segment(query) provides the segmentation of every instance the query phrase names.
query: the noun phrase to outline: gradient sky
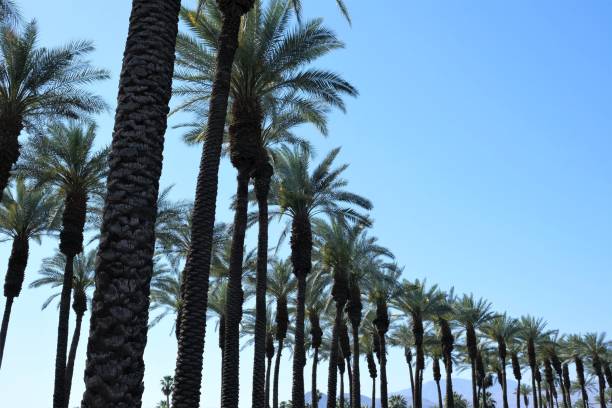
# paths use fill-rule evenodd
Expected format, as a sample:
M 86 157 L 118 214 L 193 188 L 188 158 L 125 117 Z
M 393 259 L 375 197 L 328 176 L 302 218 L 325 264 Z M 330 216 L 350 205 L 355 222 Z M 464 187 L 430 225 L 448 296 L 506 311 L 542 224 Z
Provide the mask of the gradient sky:
M 612 2 L 606 0 L 478 1 L 347 1 L 353 20 L 352 28 L 343 21 L 331 0 L 305 0 L 306 16 L 323 16 L 348 46 L 318 64 L 340 72 L 360 90 L 360 98 L 348 101 L 348 114 L 334 113 L 330 119 L 330 137 L 326 139 L 305 128 L 302 135 L 314 141 L 320 156 L 335 146 L 344 146 L 338 162 L 352 163 L 346 173 L 351 189 L 373 199 L 374 234 L 397 255 L 408 279 L 427 277 L 428 282 L 489 298 L 497 310 L 516 316 L 529 313 L 541 316 L 563 332 L 612 331 L 612 316 L 609 299 L 612 288 Z M 57 318 L 56 308 L 39 311 L 50 290 L 26 288 L 35 277 L 43 257 L 52 255 L 58 243 L 48 238 L 40 247 L 33 244 L 22 295 L 15 301 L 0 380 L 2 403 L 16 408 L 51 406 Z M 97 2 L 77 0 L 20 0 L 23 16 L 39 21 L 41 45 L 54 46 L 76 39 L 92 39 L 97 47 L 92 62 L 111 71 L 112 79 L 95 87 L 114 106 L 131 2 L 120 0 Z M 146 363 L 144 408 L 152 408 L 161 398 L 159 378 L 173 373 L 176 347 L 169 320 L 151 330 L 145 356 Z M 168 129 L 162 185 L 175 184 L 173 199 L 192 199 L 201 148 L 184 146 L 178 130 Z M 220 362 L 214 323 L 208 325 L 202 407 L 218 406 Z M 230 222 L 229 199 L 235 189 L 235 172 L 226 162 L 221 168 L 218 219 Z M 407 388 L 406 369 L 399 351 L 390 351 L 389 391 Z M 82 376 L 88 328 L 85 323 L 76 364 L 71 407 L 78 406 L 83 390 Z M 252 353 L 246 349 L 242 355 L 241 407 L 249 405 Z M 110 143 L 114 112 L 99 116 L 99 145 Z M 290 397 L 290 363 L 287 358 L 281 368 L 281 400 Z M 0 244 L 2 276 L 8 259 L 10 244 Z M 326 366 L 319 371 L 320 389 L 325 390 Z

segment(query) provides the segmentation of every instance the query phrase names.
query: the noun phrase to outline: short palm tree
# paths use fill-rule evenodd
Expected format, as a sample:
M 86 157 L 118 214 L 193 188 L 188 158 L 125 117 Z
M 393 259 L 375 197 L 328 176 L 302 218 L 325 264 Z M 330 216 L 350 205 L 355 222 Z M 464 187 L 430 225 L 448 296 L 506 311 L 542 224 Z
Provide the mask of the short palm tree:
M 87 114 L 100 112 L 107 107 L 101 98 L 87 90 L 85 86 L 110 77 L 106 70 L 98 69 L 90 65 L 86 58 L 94 49 L 92 43 L 87 41 L 73 42 L 61 47 L 47 49 L 38 46 L 38 30 L 35 22 L 30 22 L 19 32 L 7 26 L 0 27 L 0 130 L 0 196 L 8 184 L 11 169 L 17 161 L 20 155 L 19 135 L 24 128 L 31 131 L 38 128 L 39 123 L 58 118 L 70 118 L 75 119 Z M 3 2 L 2 9 L 7 11 L 6 5 L 11 2 Z
M 165 376 L 160 380 L 161 390 L 163 395 L 165 396 L 166 400 L 166 404 L 168 408 L 170 408 L 170 398 L 174 385 L 174 381 L 172 376 Z
M 350 220 L 364 221 L 366 217 L 354 209 L 354 206 L 369 210 L 372 206 L 370 201 L 358 195 L 345 190 L 348 183 L 341 177 L 347 165 L 334 168 L 334 161 L 339 153 L 339 149 L 332 150 L 317 167 L 311 169 L 311 152 L 305 147 L 288 148 L 282 146 L 275 158 L 275 174 L 272 180 L 269 203 L 273 206 L 269 212 L 271 218 L 285 216 L 291 221 L 287 223 L 283 236 L 291 232 L 291 260 L 297 281 L 296 346 L 294 358 L 301 362 L 297 370 L 303 370 L 305 352 L 304 347 L 304 328 L 305 306 L 306 278 L 311 269 L 313 240 L 312 233 L 312 222 L 318 215 L 325 214 L 331 217 L 341 215 Z
M 73 274 L 73 260 L 83 249 L 83 237 L 90 197 L 103 194 L 107 171 L 108 149 L 95 150 L 94 143 L 96 132 L 96 124 L 72 122 L 68 124 L 54 124 L 49 127 L 46 134 L 31 137 L 28 145 L 17 168 L 19 173 L 30 179 L 38 188 L 52 188 L 63 201 L 62 228 L 59 236 L 60 240 L 59 246 L 60 252 L 66 256 L 64 279 L 60 301 L 55 373 L 54 408 L 64 408 L 66 360 L 68 337 L 68 327 Z
M 26 266 L 28 261 L 30 240 L 40 243 L 41 237 L 56 229 L 59 223 L 58 210 L 58 200 L 44 190 L 26 186 L 24 179 L 18 178 L 15 184 L 14 192 L 9 190 L 5 191 L 0 206 L 0 233 L 4 236 L 0 241 L 12 240 L 12 247 L 6 274 L 4 288 L 4 294 L 6 301 L 0 333 L 0 366 L 1 366 L 8 329 L 9 320 L 14 299 L 20 295 L 24 279 Z
M 404 396 L 397 394 L 398 395 L 393 395 L 389 397 L 389 408 L 408 408 L 408 404 Z
M 422 394 L 421 389 L 423 370 L 425 366 L 423 342 L 424 338 L 424 322 L 433 319 L 438 315 L 449 309 L 445 296 L 435 285 L 428 287 L 425 280 L 421 281 L 417 279 L 414 283 L 406 281 L 404 281 L 397 290 L 397 295 L 393 298 L 391 302 L 393 306 L 406 316 L 411 318 L 413 335 L 415 340 L 416 356 L 415 395 L 415 401 L 414 408 L 422 408 Z
M 65 401 L 65 407 L 68 407 L 69 403 L 75 359 L 80 337 L 81 328 L 83 317 L 91 300 L 90 292 L 93 291 L 94 284 L 96 250 L 91 250 L 84 254 L 77 255 L 74 259 L 72 284 L 73 294 L 73 299 L 72 308 L 75 314 L 75 324 L 66 366 L 65 385 L 66 392 Z M 44 259 L 39 274 L 41 277 L 33 281 L 30 285 L 31 289 L 46 286 L 53 288 L 63 287 L 66 260 L 66 256 L 60 253 L 58 253 L 52 257 Z M 56 298 L 62 293 L 58 292 L 49 297 L 44 303 L 42 307 L 44 309 Z
M 482 333 L 489 339 L 497 343 L 498 355 L 502 377 L 500 383 L 502 390 L 503 408 L 509 408 L 506 372 L 507 358 L 507 344 L 512 343 L 519 333 L 521 328 L 517 320 L 504 314 L 496 316 L 482 326 Z
M 455 317 L 457 321 L 464 329 L 467 349 L 472 373 L 472 387 L 473 407 L 478 407 L 478 397 L 476 388 L 477 384 L 476 371 L 477 345 L 478 347 L 477 331 L 486 323 L 496 316 L 491 310 L 491 303 L 484 299 L 475 299 L 471 293 L 470 295 L 464 295 L 456 301 L 454 307 L 456 312 Z

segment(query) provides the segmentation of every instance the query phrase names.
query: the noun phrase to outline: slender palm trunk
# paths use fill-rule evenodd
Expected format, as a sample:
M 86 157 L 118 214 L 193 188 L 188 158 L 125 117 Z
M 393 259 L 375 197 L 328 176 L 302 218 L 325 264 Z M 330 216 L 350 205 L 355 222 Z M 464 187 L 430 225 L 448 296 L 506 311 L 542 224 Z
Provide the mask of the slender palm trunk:
M 330 350 L 328 374 L 328 389 L 327 396 L 328 394 L 327 408 L 336 408 L 336 402 L 335 397 L 337 394 L 337 366 L 339 351 L 339 336 L 340 326 L 342 323 L 342 315 L 344 308 L 344 302 L 336 302 L 336 309 L 335 320 L 332 333 L 332 341 Z
M 471 361 L 471 365 L 472 383 L 473 405 L 474 408 L 478 408 L 479 406 L 479 398 L 477 389 L 476 372 L 476 366 L 475 362 L 472 358 Z
M 532 376 L 531 374 L 532 390 L 533 406 L 534 408 L 538 408 L 538 399 L 536 382 L 535 377 L 534 369 L 532 366 L 531 370 Z
M 541 381 L 536 381 L 537 385 L 537 402 L 535 398 L 534 401 L 534 406 L 535 408 L 538 404 L 543 407 L 544 405 L 543 401 L 542 400 Z
M 375 377 L 373 378 L 372 379 L 372 397 L 371 408 L 375 408 L 376 406 L 376 377 Z
M 563 379 L 562 373 L 558 373 L 558 379 L 560 388 L 562 395 L 563 407 L 566 408 L 572 408 L 568 406 L 567 399 L 567 395 L 564 384 Z
M 606 402 L 605 387 L 606 389 L 605 379 L 603 373 L 599 372 L 597 376 L 598 377 L 599 385 L 600 408 L 606 408 Z
M 265 382 L 265 407 L 268 408 L 270 407 L 270 398 L 269 400 L 270 392 L 270 380 L 271 370 L 272 358 L 268 358 L 267 361 L 266 375 Z
M 446 375 L 445 388 L 445 399 L 446 403 L 445 408 L 454 408 L 453 386 L 452 381 L 452 360 L 448 359 L 445 363 L 445 371 Z
M 411 394 L 413 407 L 415 407 L 415 383 L 413 373 L 413 369 L 412 364 L 409 360 L 408 364 L 409 368 L 409 375 L 411 387 Z
M 387 383 L 386 360 L 386 347 L 385 332 L 379 332 L 378 334 L 380 342 L 380 356 L 381 354 L 380 363 L 380 378 L 381 400 L 381 408 L 388 408 L 388 398 Z
M 353 362 L 353 369 L 351 381 L 352 404 L 351 408 L 361 408 L 360 374 L 359 359 L 360 354 L 359 335 L 359 325 L 352 324 L 353 346 L 353 352 L 352 356 Z
M 295 342 L 293 364 L 292 406 L 294 408 L 304 408 L 305 403 L 304 398 L 304 378 L 303 374 L 305 362 L 305 342 L 304 331 L 305 311 L 306 273 L 300 273 L 297 277 L 297 292 L 296 313 Z
M 506 374 L 506 360 L 504 356 L 501 356 L 500 359 L 501 364 L 502 382 L 502 391 L 503 407 L 505 408 L 509 408 L 508 397 L 507 387 Z
M 12 306 L 14 299 L 13 297 L 7 297 L 6 300 L 0 332 L 0 368 L 2 364 L 3 354 L 7 336 L 8 328 Z
M 353 405 L 352 385 L 353 373 L 351 365 L 351 360 L 350 356 L 346 358 L 346 368 L 348 380 L 349 388 L 349 406 L 352 407 Z
M 143 356 L 147 338 L 150 282 L 152 276 L 155 235 L 154 229 L 164 141 L 173 73 L 180 0 L 133 0 L 129 27 L 119 85 L 119 92 L 112 146 L 110 155 L 106 197 L 96 271 L 96 289 L 94 294 L 85 373 L 85 389 L 82 406 L 90 408 L 124 407 L 141 407 L 144 367 Z M 205 320 L 203 311 L 197 318 Z
M 340 371 L 339 379 L 340 383 L 340 387 L 338 399 L 339 401 L 339 406 L 340 408 L 344 408 L 345 407 L 344 396 L 344 372 Z
M 282 352 L 284 341 L 282 338 L 278 340 L 278 350 L 276 356 L 275 366 L 274 370 L 273 389 L 273 408 L 278 408 L 279 404 L 278 397 L 279 375 L 280 367 L 280 363 Z
M 319 348 L 315 346 L 314 350 L 311 379 L 311 402 L 312 408 L 318 408 L 318 403 L 317 380 L 317 371 L 319 355 Z
M 416 352 L 417 356 L 416 357 L 417 361 L 415 373 L 415 388 L 414 397 L 415 403 L 414 408 L 422 408 L 421 382 L 422 384 L 422 368 L 420 367 L 424 365 L 424 353 L 422 343 L 417 341 L 416 344 Z
M 67 255 L 60 300 L 58 327 L 58 332 L 56 349 L 55 372 L 55 382 L 53 398 L 53 408 L 65 408 L 66 402 L 66 365 L 68 342 L 70 305 L 73 275 L 73 266 L 74 256 Z
M 441 389 L 439 380 L 437 380 L 435 381 L 436 385 L 438 398 L 439 407 L 444 407 L 443 402 Z
M 227 300 L 225 316 L 226 321 L 223 356 L 222 383 L 222 408 L 237 408 L 239 393 L 239 342 L 240 332 L 239 328 L 242 316 L 243 295 L 242 284 L 242 272 L 244 252 L 244 242 L 247 225 L 248 203 L 248 190 L 250 175 L 243 169 L 238 169 L 236 198 L 235 203 L 235 213 L 232 238 L 227 293 Z
M 231 73 L 234 57 L 238 44 L 238 35 L 241 17 L 251 7 L 252 2 L 221 1 L 222 7 L 223 19 L 220 33 L 215 75 L 211 93 L 206 138 L 202 152 L 196 188 L 191 236 L 192 245 L 185 265 L 184 298 L 179 333 L 178 348 L 172 404 L 173 408 L 192 408 L 199 405 L 202 376 L 203 354 L 206 326 L 206 316 L 213 233 L 215 218 L 221 148 L 224 134 L 230 88 Z
M 12 115 L 6 113 L 4 114 L 0 114 L 0 202 L 2 198 L 4 190 L 7 186 L 10 178 L 10 172 L 13 166 L 18 160 L 20 153 L 20 146 L 18 140 L 18 138 L 23 128 L 21 117 L 15 117 Z
M 516 395 L 516 402 L 517 408 L 521 408 L 521 397 L 520 399 L 521 394 L 520 391 L 521 381 L 520 378 L 517 382 Z
M 271 167 L 268 163 L 267 169 L 270 171 L 264 174 L 258 170 L 255 179 L 255 189 L 258 205 L 258 239 L 256 285 L 255 328 L 254 333 L 254 357 L 252 382 L 252 408 L 266 408 L 267 400 L 265 400 L 265 382 L 264 377 L 266 353 L 266 301 L 267 279 L 268 255 L 268 196 L 270 183 Z
M 68 407 L 70 399 L 71 388 L 73 376 L 74 365 L 80 337 L 81 326 L 83 317 L 83 313 L 77 313 L 76 316 L 75 327 L 73 332 L 73 336 L 71 342 L 66 369 L 66 383 L 65 387 L 66 391 L 65 404 L 64 408 Z

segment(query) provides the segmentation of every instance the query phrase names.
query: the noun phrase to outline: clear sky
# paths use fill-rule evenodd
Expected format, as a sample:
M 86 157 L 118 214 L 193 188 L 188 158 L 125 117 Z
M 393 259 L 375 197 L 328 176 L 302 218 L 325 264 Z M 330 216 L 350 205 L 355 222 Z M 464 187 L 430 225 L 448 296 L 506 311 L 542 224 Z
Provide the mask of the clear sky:
M 309 128 L 302 133 L 314 142 L 320 155 L 338 145 L 344 146 L 339 161 L 352 163 L 346 173 L 351 189 L 373 199 L 374 234 L 397 255 L 408 279 L 427 277 L 427 281 L 489 298 L 497 310 L 516 316 L 529 313 L 541 316 L 561 332 L 612 331 L 610 296 L 612 289 L 612 2 L 606 0 L 478 1 L 347 1 L 353 20 L 352 28 L 343 21 L 331 0 L 304 0 L 305 15 L 323 16 L 348 46 L 320 63 L 341 73 L 360 89 L 360 98 L 348 101 L 348 114 L 332 114 L 329 139 L 324 139 Z M 57 315 L 55 307 L 41 312 L 39 307 L 50 292 L 46 289 L 28 289 L 44 257 L 53 254 L 57 241 L 47 239 L 41 247 L 33 245 L 23 292 L 14 305 L 0 381 L 2 404 L 13 408 L 51 406 Z M 114 106 L 129 14 L 130 1 L 20 0 L 23 16 L 39 21 L 41 45 L 59 45 L 73 39 L 92 39 L 98 47 L 91 60 L 112 72 L 112 79 L 95 88 Z M 184 146 L 178 130 L 168 129 L 162 185 L 175 184 L 173 199 L 192 199 L 201 148 Z M 150 331 L 146 354 L 144 408 L 152 408 L 161 398 L 159 378 L 173 373 L 176 347 L 168 320 Z M 208 325 L 202 407 L 218 406 L 220 365 L 214 323 Z M 235 171 L 226 163 L 221 169 L 218 220 L 231 221 L 228 201 L 235 188 Z M 76 364 L 71 407 L 78 406 L 83 390 L 82 376 L 88 328 L 85 324 Z M 406 369 L 399 351 L 391 351 L 389 390 L 407 389 Z M 241 407 L 249 403 L 252 354 L 249 349 L 242 353 Z M 113 112 L 99 116 L 99 143 L 110 143 Z M 290 362 L 285 360 L 281 369 L 281 400 L 290 397 Z M 9 244 L 0 244 L 2 280 L 10 248 Z M 322 391 L 326 382 L 326 368 L 321 367 L 319 379 Z

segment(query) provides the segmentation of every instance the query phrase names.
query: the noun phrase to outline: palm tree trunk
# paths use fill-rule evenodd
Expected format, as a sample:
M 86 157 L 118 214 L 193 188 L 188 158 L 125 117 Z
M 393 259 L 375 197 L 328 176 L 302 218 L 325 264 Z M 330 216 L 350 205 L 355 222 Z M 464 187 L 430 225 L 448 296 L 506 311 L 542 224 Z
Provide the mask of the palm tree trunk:
M 278 408 L 279 404 L 278 397 L 279 373 L 280 369 L 280 363 L 282 351 L 283 347 L 284 339 L 278 339 L 278 351 L 276 355 L 275 368 L 274 367 L 273 394 L 273 408 Z
M 445 394 L 446 408 L 454 408 L 454 398 L 453 394 L 452 375 L 452 359 L 447 358 L 445 362 L 445 371 L 446 375 L 445 390 Z
M 478 408 L 479 406 L 479 398 L 477 390 L 476 377 L 476 367 L 474 359 L 469 359 L 471 360 L 472 382 L 473 405 L 474 408 Z
M 73 276 L 73 266 L 74 256 L 67 256 L 60 299 L 58 327 L 58 333 L 56 349 L 55 372 L 55 381 L 53 399 L 53 408 L 65 408 L 66 402 L 66 364 L 68 340 L 70 305 Z
M 268 408 L 270 407 L 270 402 L 269 398 L 270 394 L 270 383 L 271 367 L 272 359 L 268 357 L 267 362 L 266 374 L 265 383 L 265 407 Z
M 537 385 L 537 397 L 538 398 L 534 398 L 534 408 L 538 406 L 538 404 L 543 408 L 544 408 L 544 404 L 542 400 L 541 383 L 540 381 L 536 381 Z M 534 397 L 535 397 L 535 393 L 534 392 Z
M 218 39 L 219 45 L 216 63 L 216 71 L 211 93 L 206 138 L 202 153 L 197 181 L 192 221 L 191 241 L 192 245 L 186 261 L 183 306 L 180 326 L 177 359 L 172 404 L 173 408 L 191 408 L 199 405 L 202 376 L 203 354 L 206 326 L 206 316 L 213 232 L 215 219 L 219 166 L 228 105 L 232 65 L 238 44 L 238 34 L 240 26 L 241 14 L 247 12 L 253 2 L 224 1 L 222 5 L 223 20 L 220 34 Z
M 387 384 L 386 361 L 386 347 L 385 332 L 379 332 L 378 334 L 380 342 L 380 356 L 381 354 L 380 363 L 380 378 L 381 400 L 381 408 L 388 408 L 388 399 Z
M 297 277 L 297 291 L 296 314 L 295 339 L 293 366 L 292 404 L 292 408 L 304 408 L 304 380 L 303 373 L 305 362 L 305 347 L 304 332 L 305 310 L 306 277 L 306 273 L 299 273 Z
M 535 377 L 534 369 L 532 366 L 531 370 L 532 376 L 531 374 L 532 388 L 533 408 L 538 408 L 538 402 L 537 389 Z
M 353 362 L 353 370 L 351 382 L 352 404 L 352 408 L 361 408 L 360 374 L 359 359 L 360 354 L 359 333 L 359 325 L 352 324 L 353 346 L 353 352 L 352 356 Z
M 340 372 L 339 380 L 340 382 L 340 387 L 338 401 L 339 399 L 339 407 L 341 408 L 345 408 L 344 395 L 344 373 L 342 372 Z
M 133 0 L 129 27 L 120 79 L 118 100 L 112 146 L 110 155 L 106 197 L 96 271 L 96 289 L 94 295 L 85 373 L 85 391 L 81 405 L 91 408 L 118 406 L 140 407 L 142 398 L 144 366 L 143 357 L 147 333 L 150 285 L 155 238 L 154 229 L 163 149 L 173 72 L 180 0 Z M 204 312 L 197 317 L 204 321 Z M 105 380 L 112 375 L 113 381 Z
M 520 378 L 517 382 L 516 395 L 516 400 L 517 408 L 521 408 L 521 402 L 520 395 L 521 397 L 520 389 L 521 381 Z
M 12 306 L 14 299 L 13 297 L 7 297 L 6 300 L 0 332 L 0 368 L 2 364 L 3 354 L 7 336 L 8 328 Z
M 66 386 L 65 408 L 67 408 L 69 404 L 70 398 L 71 386 L 72 382 L 75 359 L 80 337 L 81 326 L 83 317 L 83 313 L 77 313 L 76 316 L 75 328 L 74 329 L 66 368 Z
M 372 379 L 372 397 L 371 408 L 375 408 L 376 406 L 376 377 L 375 377 L 373 378 Z
M 334 324 L 332 332 L 332 340 L 329 357 L 328 380 L 328 389 L 327 396 L 328 394 L 327 408 L 336 408 L 336 402 L 335 397 L 337 394 L 337 364 L 339 352 L 339 334 L 340 326 L 342 323 L 342 315 L 344 308 L 344 303 L 340 302 L 336 302 L 336 311 Z
M 350 356 L 346 358 L 346 365 L 347 373 L 349 388 L 349 406 L 353 408 L 353 404 L 352 385 L 353 373 L 351 365 L 351 360 Z
M 412 363 L 410 362 L 408 362 L 409 369 L 409 373 L 411 388 L 411 392 L 413 407 L 416 407 L 415 400 L 415 383 L 413 374 L 413 370 Z
M 235 213 L 231 248 L 227 294 L 227 300 L 225 316 L 226 320 L 223 356 L 221 403 L 222 408 L 237 408 L 239 395 L 239 342 L 240 332 L 239 328 L 242 316 L 243 295 L 242 284 L 242 272 L 244 252 L 244 242 L 247 225 L 248 203 L 248 190 L 250 175 L 243 169 L 239 169 L 237 179 L 237 190 L 235 204 Z
M 606 402 L 605 387 L 606 389 L 605 379 L 603 373 L 599 373 L 597 376 L 599 381 L 599 392 L 600 404 L 600 408 L 606 408 Z
M 563 381 L 563 377 L 561 373 L 558 373 L 558 379 L 560 388 L 562 395 L 563 407 L 566 408 L 570 408 L 567 403 L 567 396 L 565 388 Z
M 436 385 L 439 405 L 440 408 L 444 407 L 443 402 L 441 389 L 439 380 L 437 380 L 435 381 Z
M 502 391 L 503 407 L 505 408 L 509 408 L 508 397 L 507 389 L 506 372 L 506 361 L 504 357 L 500 357 L 501 362 L 502 384 Z
M 254 358 L 252 392 L 252 408 L 266 408 L 267 400 L 265 400 L 265 383 L 264 379 L 266 352 L 266 301 L 267 279 L 268 255 L 268 196 L 270 183 L 271 167 L 268 163 L 269 173 L 263 173 L 258 169 L 255 179 L 255 189 L 258 205 L 258 246 L 257 255 L 255 325 L 254 336 Z
M 314 350 L 312 370 L 311 381 L 311 404 L 312 408 L 318 408 L 318 403 L 317 380 L 317 370 L 319 354 L 319 348 L 315 346 Z
M 8 184 L 10 177 L 10 172 L 13 166 L 18 160 L 20 153 L 20 146 L 18 142 L 18 138 L 23 128 L 21 117 L 9 117 L 12 115 L 4 115 L 0 116 L 0 201 L 3 196 L 3 193 Z
M 417 356 L 416 357 L 417 361 L 416 368 L 414 400 L 415 400 L 414 408 L 422 408 L 422 397 L 421 392 L 422 374 L 421 363 L 424 359 L 424 354 L 423 347 L 421 342 L 416 342 L 416 352 Z

